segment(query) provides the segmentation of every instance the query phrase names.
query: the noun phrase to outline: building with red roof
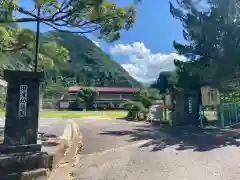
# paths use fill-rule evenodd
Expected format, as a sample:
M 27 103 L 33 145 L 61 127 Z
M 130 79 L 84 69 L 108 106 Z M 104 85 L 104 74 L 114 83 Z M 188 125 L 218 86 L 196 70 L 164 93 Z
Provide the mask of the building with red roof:
M 107 87 L 96 87 L 96 90 L 99 94 L 95 101 L 95 107 L 100 108 L 98 109 L 107 108 L 120 108 L 122 107 L 122 103 L 128 100 L 132 100 L 134 99 L 134 95 L 138 90 L 135 88 L 125 88 Z M 68 98 L 65 98 L 63 97 L 60 102 L 60 107 L 61 109 L 61 104 L 65 104 L 62 107 L 66 108 L 71 102 L 75 101 L 77 94 L 80 90 L 88 87 L 76 86 L 70 86 L 68 90 Z M 84 102 L 82 101 L 81 105 L 83 109 L 84 107 Z

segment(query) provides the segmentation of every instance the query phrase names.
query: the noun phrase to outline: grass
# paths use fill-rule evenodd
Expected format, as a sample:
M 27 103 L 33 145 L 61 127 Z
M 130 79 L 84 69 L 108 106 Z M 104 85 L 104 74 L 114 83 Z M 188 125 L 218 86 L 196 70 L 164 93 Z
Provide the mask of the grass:
M 44 112 L 40 112 L 40 118 L 75 118 L 82 118 L 86 117 L 97 116 L 101 117 L 117 119 L 118 118 L 125 118 L 127 114 L 127 112 L 125 111 L 48 111 L 42 111 Z
M 106 118 L 121 119 L 125 118 L 127 116 L 127 112 L 125 111 L 41 111 L 39 115 L 40 118 L 64 118 L 68 119 L 73 118 L 82 118 L 86 117 L 97 116 Z M 2 110 L 0 113 L 0 117 L 5 117 L 5 114 Z

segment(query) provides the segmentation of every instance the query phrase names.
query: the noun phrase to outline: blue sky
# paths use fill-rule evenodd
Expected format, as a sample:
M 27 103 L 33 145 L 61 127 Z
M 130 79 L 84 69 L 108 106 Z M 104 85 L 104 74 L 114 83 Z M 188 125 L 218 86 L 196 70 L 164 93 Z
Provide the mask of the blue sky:
M 114 43 L 108 44 L 92 37 L 91 34 L 89 37 L 93 39 L 103 50 L 111 54 L 115 60 L 119 63 L 135 78 L 143 82 L 147 82 L 152 81 L 156 78 L 160 71 L 173 69 L 173 58 L 179 58 L 185 61 L 185 58 L 177 55 L 172 45 L 174 40 L 181 42 L 185 42 L 182 36 L 182 27 L 180 22 L 172 17 L 169 11 L 169 0 L 143 0 L 143 2 L 137 6 L 137 20 L 133 28 L 126 32 L 122 33 L 121 39 Z M 21 0 L 21 5 L 28 8 L 32 8 L 31 0 Z M 120 5 L 126 5 L 132 2 L 132 0 L 113 0 Z M 35 28 L 35 24 L 29 23 L 23 25 L 34 30 Z M 50 30 L 51 29 L 45 26 L 41 26 L 42 31 Z

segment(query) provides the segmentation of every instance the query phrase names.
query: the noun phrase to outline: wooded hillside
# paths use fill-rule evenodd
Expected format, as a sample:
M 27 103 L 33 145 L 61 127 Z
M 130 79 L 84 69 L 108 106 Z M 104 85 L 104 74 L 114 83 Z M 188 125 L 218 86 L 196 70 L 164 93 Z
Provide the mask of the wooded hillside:
M 78 84 L 88 86 L 99 86 L 122 87 L 135 87 L 140 85 L 137 81 L 130 76 L 118 63 L 114 61 L 110 55 L 104 52 L 91 41 L 84 36 L 68 33 L 63 33 L 55 31 L 45 33 L 41 35 L 42 43 L 49 42 L 55 42 L 59 45 L 65 48 L 69 51 L 69 63 L 63 65 L 57 66 L 59 76 L 70 78 Z

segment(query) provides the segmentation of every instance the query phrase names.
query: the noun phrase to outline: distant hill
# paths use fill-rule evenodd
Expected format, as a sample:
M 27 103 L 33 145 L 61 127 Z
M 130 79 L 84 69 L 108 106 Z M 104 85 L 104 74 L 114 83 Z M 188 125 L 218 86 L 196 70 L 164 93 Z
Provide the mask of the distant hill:
M 84 36 L 69 33 L 65 33 L 54 31 L 49 31 L 41 35 L 41 41 L 44 42 L 54 41 L 66 48 L 70 54 L 70 63 L 62 67 L 58 67 L 59 71 L 63 77 L 76 78 L 78 84 L 83 85 L 101 86 L 118 87 L 139 87 L 142 85 L 133 78 L 115 61 L 114 61 L 110 55 L 104 52 L 90 40 Z M 98 79 L 104 78 L 99 83 Z

